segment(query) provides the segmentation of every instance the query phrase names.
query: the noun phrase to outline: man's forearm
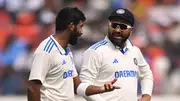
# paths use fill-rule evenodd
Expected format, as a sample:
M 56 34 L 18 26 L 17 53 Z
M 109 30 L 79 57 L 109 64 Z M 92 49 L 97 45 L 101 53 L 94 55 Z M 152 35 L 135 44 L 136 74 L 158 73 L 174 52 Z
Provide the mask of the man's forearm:
M 89 85 L 88 83 L 83 83 L 79 84 L 78 88 L 77 89 L 77 94 L 82 96 L 86 96 L 102 93 L 112 91 L 115 89 L 121 89 L 119 88 L 121 87 L 117 86 L 112 85 L 118 80 L 116 79 L 113 80 L 109 83 L 107 83 L 102 86 Z
M 30 82 L 29 83 L 27 89 L 27 93 L 28 101 L 40 101 L 40 87 L 41 85 Z
M 29 101 L 40 101 L 40 92 L 32 91 L 28 90 L 27 94 L 28 100 Z
M 105 91 L 104 88 L 104 87 L 99 86 L 95 86 L 89 85 L 91 86 L 88 86 L 85 93 L 87 96 L 95 94 L 103 93 Z
M 144 101 L 150 101 L 151 100 L 151 96 L 148 94 L 143 94 L 142 97 L 142 99 L 147 99 Z
M 148 94 L 143 94 L 141 98 L 137 100 L 140 101 L 150 101 L 151 100 L 151 96 Z

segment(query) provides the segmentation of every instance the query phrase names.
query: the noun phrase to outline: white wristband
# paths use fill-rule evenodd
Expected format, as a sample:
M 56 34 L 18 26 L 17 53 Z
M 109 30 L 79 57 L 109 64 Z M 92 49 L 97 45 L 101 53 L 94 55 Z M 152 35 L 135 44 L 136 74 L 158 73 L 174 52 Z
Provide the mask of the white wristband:
M 89 85 L 90 84 L 84 83 L 80 83 L 77 89 L 77 94 L 81 96 L 86 96 L 85 91 L 86 93 L 86 90 Z

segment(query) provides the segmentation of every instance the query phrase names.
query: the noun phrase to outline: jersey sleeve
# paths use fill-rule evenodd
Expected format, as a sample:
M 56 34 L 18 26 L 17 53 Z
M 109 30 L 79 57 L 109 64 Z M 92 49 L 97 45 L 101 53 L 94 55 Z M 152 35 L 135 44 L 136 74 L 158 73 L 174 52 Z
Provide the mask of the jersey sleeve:
M 44 83 L 45 79 L 46 76 L 48 72 L 52 66 L 52 60 L 50 54 L 49 54 L 45 52 L 40 52 L 42 53 L 38 53 L 34 54 L 34 55 L 31 66 L 31 71 L 30 73 L 29 80 L 40 80 L 42 84 Z
M 73 64 L 73 77 L 79 76 L 78 75 L 77 71 L 74 64 L 74 63 Z
M 73 77 L 79 76 L 78 75 L 75 65 L 73 56 L 72 52 L 70 52 L 70 56 L 72 61 L 73 68 L 72 66 L 73 73 Z
M 80 79 L 83 83 L 84 82 L 91 84 L 94 84 L 94 80 L 95 80 L 98 74 L 100 65 L 100 60 L 101 62 L 100 58 L 96 52 L 92 50 L 88 50 L 86 51 L 85 51 L 83 55 L 82 60 L 80 75 Z
M 139 69 L 138 76 L 141 84 L 141 88 L 142 94 L 147 94 L 151 95 L 152 94 L 153 86 L 153 77 L 152 72 L 149 65 L 144 58 L 139 48 L 138 49 L 138 65 Z
M 81 82 L 87 83 L 91 85 L 95 84 L 94 83 L 94 79 L 95 80 L 98 74 L 100 66 L 101 66 L 101 61 L 102 63 L 100 56 L 93 50 L 88 50 L 84 52 L 83 57 L 81 68 L 80 75 L 79 75 Z M 105 101 L 99 94 L 95 94 L 97 95 L 85 96 L 84 98 L 88 101 Z

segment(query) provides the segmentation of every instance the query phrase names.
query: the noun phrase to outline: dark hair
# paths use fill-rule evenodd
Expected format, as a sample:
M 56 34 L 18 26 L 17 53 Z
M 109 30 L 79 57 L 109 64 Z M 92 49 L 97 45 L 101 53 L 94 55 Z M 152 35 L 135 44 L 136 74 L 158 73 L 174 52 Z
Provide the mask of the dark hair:
M 76 7 L 66 7 L 62 9 L 61 9 L 56 18 L 56 31 L 62 31 L 66 29 L 68 25 L 72 22 L 76 25 L 82 20 L 83 21 L 87 20 L 86 19 L 86 18 L 82 11 L 81 11 Z

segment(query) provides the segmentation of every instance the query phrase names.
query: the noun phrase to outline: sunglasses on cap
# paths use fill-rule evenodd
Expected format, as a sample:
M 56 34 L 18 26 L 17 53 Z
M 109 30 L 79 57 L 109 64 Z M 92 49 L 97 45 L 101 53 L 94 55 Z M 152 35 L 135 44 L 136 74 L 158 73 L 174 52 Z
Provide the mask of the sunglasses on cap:
M 110 27 L 114 29 L 119 28 L 122 30 L 125 30 L 133 28 L 129 25 L 122 23 L 114 23 L 110 22 L 109 25 L 110 23 Z

